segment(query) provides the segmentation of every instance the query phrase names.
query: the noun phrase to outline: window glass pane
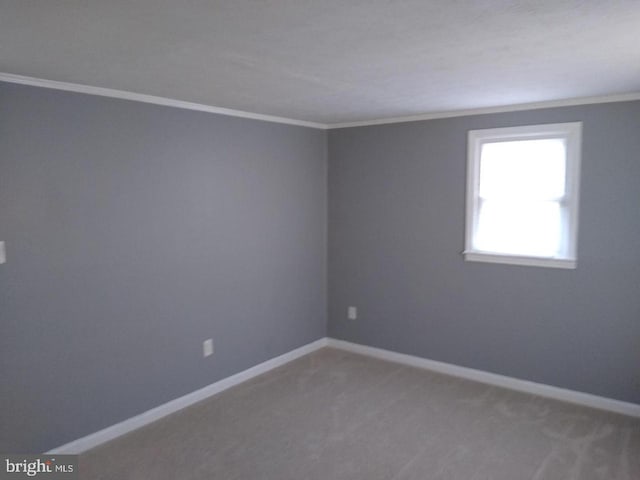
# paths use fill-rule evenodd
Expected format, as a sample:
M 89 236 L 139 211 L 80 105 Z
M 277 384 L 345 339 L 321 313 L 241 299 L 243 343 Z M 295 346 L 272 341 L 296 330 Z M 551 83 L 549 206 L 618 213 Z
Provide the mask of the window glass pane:
M 558 255 L 561 247 L 561 207 L 559 203 L 550 201 L 535 202 L 523 201 L 513 201 L 509 202 L 490 200 L 481 201 L 477 228 L 474 243 L 475 248 L 482 251 L 501 253 L 507 254 L 552 257 Z
M 531 200 L 549 200 L 561 198 L 565 192 L 565 143 L 563 139 L 540 139 L 530 140 L 484 143 L 481 150 L 479 196 L 484 199 L 506 199 L 527 198 Z

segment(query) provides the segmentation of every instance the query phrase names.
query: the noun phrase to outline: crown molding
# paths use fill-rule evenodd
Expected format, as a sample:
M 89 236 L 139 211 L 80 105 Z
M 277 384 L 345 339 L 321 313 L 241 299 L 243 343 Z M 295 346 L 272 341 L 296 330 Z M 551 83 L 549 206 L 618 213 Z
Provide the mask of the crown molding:
M 586 97 L 529 103 L 517 104 L 513 105 L 438 112 L 415 115 L 349 122 L 339 123 L 333 123 L 328 125 L 328 129 L 336 129 L 389 124 L 410 122 L 467 116 L 502 113 L 551 108 L 606 103 L 634 101 L 640 100 L 640 92 L 633 93 L 602 96 Z
M 37 78 L 0 72 L 0 81 L 73 92 L 121 99 L 204 112 L 216 114 L 284 124 L 321 129 L 326 129 L 327 125 L 319 123 L 293 119 L 232 109 L 201 104 L 145 94 L 113 89 Z
M 416 115 L 327 124 L 225 108 L 121 90 L 51 80 L 0 72 L 0 81 L 33 86 L 135 101 L 216 114 L 325 130 L 410 122 L 477 115 L 522 111 L 549 108 L 632 101 L 640 100 L 640 92 L 614 95 L 587 97 L 548 101 L 482 108 L 436 112 Z

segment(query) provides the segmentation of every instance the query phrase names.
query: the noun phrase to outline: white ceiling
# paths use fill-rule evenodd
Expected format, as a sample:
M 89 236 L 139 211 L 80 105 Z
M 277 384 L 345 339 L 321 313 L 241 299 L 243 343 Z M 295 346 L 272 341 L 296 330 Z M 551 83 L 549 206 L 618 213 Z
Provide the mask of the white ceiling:
M 226 0 L 0 0 L 0 71 L 15 74 L 142 93 L 227 108 L 329 124 L 582 97 L 640 92 L 640 0 Z

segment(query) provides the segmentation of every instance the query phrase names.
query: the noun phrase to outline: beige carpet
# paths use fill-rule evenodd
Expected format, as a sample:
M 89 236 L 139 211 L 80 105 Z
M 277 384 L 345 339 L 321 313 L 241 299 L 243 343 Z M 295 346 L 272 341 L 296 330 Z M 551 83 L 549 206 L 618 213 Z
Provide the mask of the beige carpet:
M 81 479 L 147 479 L 151 480 L 206 479 L 310 480 L 314 479 L 403 480 L 449 479 L 454 480 L 591 480 L 640 480 L 640 421 L 618 415 L 597 411 L 330 349 L 323 349 L 80 456 Z

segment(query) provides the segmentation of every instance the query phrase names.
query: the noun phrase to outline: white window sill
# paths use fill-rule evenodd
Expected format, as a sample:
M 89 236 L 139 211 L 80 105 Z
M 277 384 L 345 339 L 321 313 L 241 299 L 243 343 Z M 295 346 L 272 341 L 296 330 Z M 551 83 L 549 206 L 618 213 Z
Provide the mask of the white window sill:
M 463 251 L 465 261 L 493 263 L 543 267 L 569 269 L 575 269 L 577 264 L 575 259 L 554 258 L 534 257 L 526 256 L 508 255 L 474 251 Z

